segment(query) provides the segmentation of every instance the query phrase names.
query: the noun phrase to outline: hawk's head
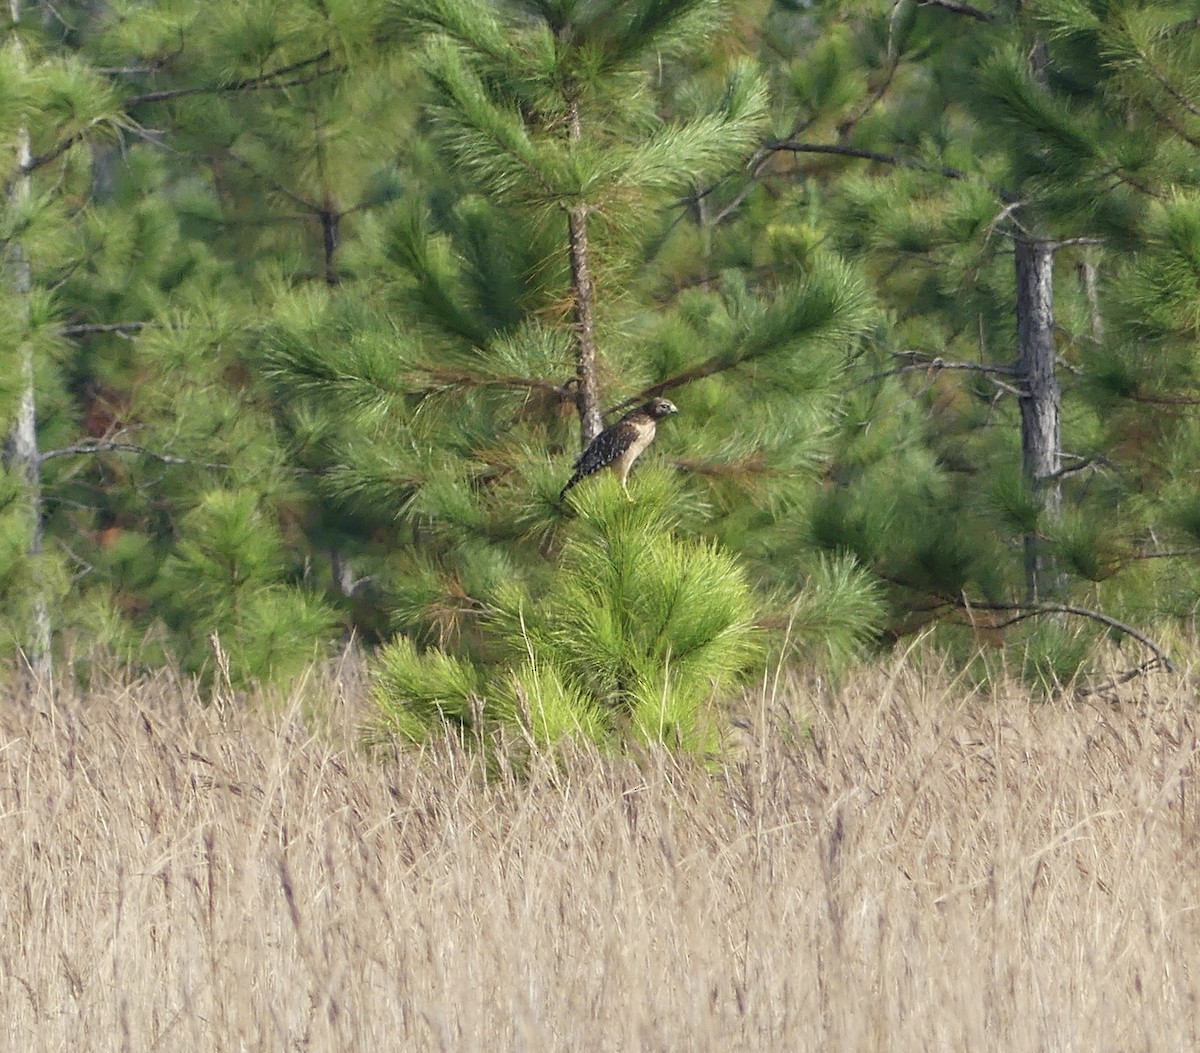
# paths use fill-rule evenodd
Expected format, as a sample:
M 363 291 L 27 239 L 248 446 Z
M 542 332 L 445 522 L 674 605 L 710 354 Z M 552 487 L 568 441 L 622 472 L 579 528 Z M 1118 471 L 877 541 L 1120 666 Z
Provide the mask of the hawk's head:
M 678 412 L 677 407 L 669 400 L 662 398 L 655 398 L 646 403 L 642 409 L 653 418 L 657 420 Z

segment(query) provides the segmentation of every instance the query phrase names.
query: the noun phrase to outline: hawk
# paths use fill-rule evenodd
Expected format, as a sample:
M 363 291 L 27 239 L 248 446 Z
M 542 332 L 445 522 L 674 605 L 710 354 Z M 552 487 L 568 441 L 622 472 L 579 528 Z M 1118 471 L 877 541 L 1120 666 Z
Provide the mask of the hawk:
M 559 495 L 560 503 L 574 486 L 584 478 L 610 466 L 616 471 L 622 488 L 630 501 L 626 485 L 629 473 L 634 463 L 654 439 L 658 421 L 678 411 L 676 406 L 668 399 L 654 398 L 628 413 L 595 436 L 573 465 L 573 474 Z

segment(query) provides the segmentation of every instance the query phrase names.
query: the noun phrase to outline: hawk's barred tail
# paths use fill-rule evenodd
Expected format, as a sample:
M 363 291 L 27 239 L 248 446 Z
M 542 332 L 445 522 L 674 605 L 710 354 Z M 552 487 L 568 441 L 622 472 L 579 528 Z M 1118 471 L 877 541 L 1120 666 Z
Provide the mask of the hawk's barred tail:
M 576 474 L 569 480 L 560 493 L 558 499 L 560 504 L 564 500 L 567 494 L 583 477 L 581 474 Z

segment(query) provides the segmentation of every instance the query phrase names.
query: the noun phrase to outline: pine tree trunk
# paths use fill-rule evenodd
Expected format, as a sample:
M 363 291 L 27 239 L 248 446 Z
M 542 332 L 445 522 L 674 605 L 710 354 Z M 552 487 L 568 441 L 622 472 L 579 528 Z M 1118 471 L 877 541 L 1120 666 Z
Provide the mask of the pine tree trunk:
M 1099 300 L 1098 283 L 1098 269 L 1093 257 L 1089 252 L 1078 266 L 1078 271 L 1082 287 L 1089 307 L 1091 335 L 1098 345 L 1104 342 L 1104 322 Z
M 25 645 L 25 656 L 30 668 L 39 679 L 51 673 L 50 640 L 50 623 L 46 594 L 38 566 L 43 540 L 40 458 L 37 442 L 33 347 L 23 332 L 18 358 L 21 392 L 16 419 L 7 440 L 4 453 L 5 466 L 21 475 L 25 482 L 29 521 L 29 555 L 34 565 L 34 588 L 29 635 Z M 15 238 L 8 244 L 7 261 L 12 290 L 24 323 L 28 324 L 32 286 L 31 264 L 24 248 Z M 30 179 L 25 170 L 31 159 L 31 144 L 28 129 L 22 126 L 17 133 L 17 174 L 11 185 L 8 204 L 13 210 L 22 208 L 30 193 Z M 9 9 L 13 27 L 11 39 L 19 69 L 23 66 L 24 50 L 16 28 L 20 22 L 20 0 L 9 0 Z
M 337 267 L 336 256 L 340 241 L 340 223 L 341 215 L 328 199 L 319 215 L 322 229 L 322 240 L 325 283 L 332 288 L 340 284 L 340 275 Z
M 584 204 L 567 208 L 569 250 L 572 288 L 572 306 L 576 345 L 576 371 L 577 385 L 576 400 L 580 416 L 581 448 L 586 448 L 603 427 L 598 394 L 595 323 L 594 317 L 595 293 L 591 275 L 587 223 L 588 209 Z M 582 135 L 577 105 L 572 101 L 569 109 L 571 142 L 578 142 Z
M 1055 366 L 1053 299 L 1053 256 L 1049 244 L 1022 237 L 1016 241 L 1017 320 L 1018 340 L 1017 370 L 1021 392 L 1020 401 L 1023 471 L 1039 510 L 1039 525 L 1057 521 L 1061 513 L 1060 460 L 1061 456 L 1060 395 Z M 1062 584 L 1037 534 L 1031 533 L 1024 538 L 1026 589 L 1031 602 L 1061 591 Z

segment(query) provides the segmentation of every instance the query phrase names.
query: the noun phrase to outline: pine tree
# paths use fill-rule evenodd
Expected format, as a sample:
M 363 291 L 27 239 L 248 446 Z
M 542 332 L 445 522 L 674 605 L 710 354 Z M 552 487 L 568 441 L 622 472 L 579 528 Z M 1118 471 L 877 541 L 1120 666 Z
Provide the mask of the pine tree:
M 486 4 L 417 0 L 333 6 L 294 0 L 229 10 L 180 3 L 77 9 L 45 21 L 15 7 L 0 72 L 0 137 L 8 156 L 0 391 L 9 443 L 0 501 L 0 631 L 14 650 L 45 654 L 45 610 L 59 648 L 181 653 L 195 671 L 211 665 L 212 633 L 245 677 L 293 669 L 347 624 L 373 641 L 410 635 L 414 663 L 431 647 L 521 722 L 519 698 L 584 699 L 610 734 L 613 698 L 634 696 L 581 683 L 548 644 L 530 665 L 497 619 L 507 596 L 540 617 L 587 574 L 573 556 L 591 521 L 555 501 L 580 442 L 636 401 L 665 393 L 681 406 L 635 474 L 633 495 L 672 492 L 670 552 L 732 554 L 753 591 L 754 621 L 828 661 L 851 652 L 880 625 L 876 579 L 885 581 L 895 635 L 940 620 L 943 636 L 1005 633 L 1008 621 L 1056 611 L 1030 649 L 1030 675 L 1063 680 L 1084 652 L 1063 611 L 1108 612 L 1103 632 L 1193 610 L 1197 505 L 1192 492 L 1196 244 L 1194 30 L 1185 5 L 1039 2 L 1019 9 L 901 3 L 811 8 L 671 0 Z
M 634 483 L 653 494 L 653 463 L 665 456 L 686 482 L 676 497 L 675 538 L 657 539 L 649 526 L 638 537 L 648 550 L 701 556 L 688 535 L 706 535 L 749 558 L 762 605 L 784 612 L 805 579 L 805 564 L 786 559 L 788 518 L 814 494 L 836 411 L 835 381 L 870 309 L 858 278 L 830 253 L 816 252 L 792 278 L 760 284 L 749 270 L 689 288 L 672 288 L 672 270 L 696 237 L 684 218 L 699 187 L 735 166 L 762 136 L 766 99 L 758 72 L 740 61 L 714 87 L 707 78 L 673 83 L 666 97 L 657 89 L 658 62 L 704 41 L 718 8 L 712 3 L 554 4 L 533 11 L 504 4 L 394 4 L 400 31 L 417 34 L 433 87 L 426 126 L 452 174 L 424 180 L 412 165 L 408 194 L 363 240 L 374 249 L 375 285 L 364 270 L 337 290 L 304 289 L 281 297 L 262 340 L 262 362 L 289 414 L 297 455 L 314 472 L 324 499 L 358 524 L 362 556 L 379 611 L 394 611 L 393 627 L 439 651 L 430 661 L 457 685 L 457 720 L 464 722 L 478 683 L 499 683 L 487 670 L 512 668 L 488 618 L 516 588 L 537 609 L 586 572 L 567 558 L 583 525 L 556 499 L 578 445 L 567 437 L 568 413 L 578 415 L 580 440 L 594 434 L 596 419 L 669 391 L 682 405 Z M 434 699 L 412 643 L 398 640 L 383 656 L 392 708 L 404 704 L 403 669 L 413 673 L 413 697 Z M 847 631 L 830 604 L 822 630 L 845 641 L 861 638 L 878 616 L 853 574 L 822 577 L 828 591 L 846 586 L 864 620 Z M 585 688 L 545 654 L 535 665 L 571 698 Z M 698 695 L 678 686 L 669 693 L 691 714 Z M 656 653 L 662 668 L 645 682 L 662 684 L 671 658 Z M 655 726 L 698 727 L 692 715 Z
M 214 118 L 234 96 L 272 97 L 339 72 L 338 59 L 362 43 L 330 29 L 331 16 L 298 2 L 288 12 L 276 5 L 265 22 L 246 11 L 242 27 L 254 28 L 252 43 L 207 6 L 182 3 L 155 12 L 81 9 L 37 25 L 15 21 L 3 88 L 17 120 L 3 131 L 13 145 L 15 178 L 4 221 L 10 264 L 28 261 L 28 296 L 11 280 L 6 290 L 21 300 L 4 354 L 25 357 L 8 375 L 31 376 L 10 403 L 22 443 L 9 445 L 29 516 L 5 515 L 6 636 L 18 649 L 47 656 L 49 622 L 38 613 L 54 605 L 54 632 L 64 647 L 106 645 L 132 658 L 154 653 L 138 637 L 167 621 L 192 668 L 209 663 L 208 636 L 234 624 L 248 675 L 270 675 L 312 655 L 330 637 L 330 611 L 298 585 L 304 553 L 286 506 L 297 499 L 270 417 L 243 356 L 245 331 L 267 282 L 257 266 L 245 267 L 246 238 L 225 258 L 211 227 L 220 224 L 220 203 L 187 152 L 230 125 Z M 205 563 L 193 557 L 214 539 L 230 541 L 248 502 L 289 538 L 284 560 L 268 554 L 277 541 L 269 521 L 240 534 L 243 552 L 217 548 L 228 569 L 252 567 L 257 577 L 233 575 L 222 598 L 204 586 Z M 27 160 L 19 160 L 24 126 L 34 130 Z M 235 596 L 239 618 L 222 621 Z M 184 593 L 206 603 L 171 604 Z M 45 530 L 47 552 L 38 558 L 38 536 Z M 155 136 L 138 136 L 142 127 L 159 128 Z
M 1148 568 L 1132 558 L 1140 531 L 1166 529 L 1143 517 L 1151 505 L 1131 495 L 1118 447 L 1108 441 L 1096 381 L 1112 370 L 1113 304 L 1105 244 L 1139 245 L 1136 223 L 1153 196 L 1146 178 L 1156 150 L 1132 115 L 1145 98 L 1163 115 L 1163 98 L 1186 98 L 1186 81 L 1163 80 L 1164 69 L 1186 69 L 1187 23 L 1178 10 L 1129 14 L 1100 5 L 1047 5 L 987 11 L 968 5 L 874 5 L 825 11 L 818 22 L 776 11 L 769 33 L 773 48 L 796 56 L 779 70 L 785 135 L 765 145 L 754 181 L 731 198 L 744 214 L 763 207 L 760 183 L 775 189 L 773 227 L 791 222 L 798 238 L 830 237 L 866 267 L 890 316 L 862 361 L 861 385 L 833 471 L 838 480 L 810 521 L 817 543 L 852 552 L 891 582 L 897 633 L 945 616 L 989 633 L 1039 609 L 1102 610 L 1137 621 L 1154 615 L 1154 607 L 1132 600 L 1145 587 Z M 1129 33 L 1146 35 L 1178 57 L 1142 67 L 1143 83 L 1128 97 L 1113 91 L 1129 74 Z M 1177 144 L 1158 152 L 1166 173 L 1178 171 Z
M 3 305 L 10 322 L 1 354 L 5 372 L 15 380 L 3 413 L 9 420 L 3 461 L 5 472 L 16 482 L 11 499 L 24 507 L 21 514 L 7 516 L 7 548 L 24 550 L 24 560 L 13 560 L 6 606 L 16 615 L 5 632 L 39 680 L 50 673 L 50 606 L 57 590 L 55 562 L 44 554 L 42 457 L 37 434 L 38 412 L 37 378 L 44 368 L 40 358 L 47 342 L 48 300 L 38 279 L 63 262 L 64 209 L 52 196 L 35 193 L 32 173 L 62 152 L 59 145 L 81 137 L 85 128 L 110 123 L 116 112 L 98 77 L 79 65 L 36 47 L 37 34 L 20 0 L 9 0 L 5 47 L 0 67 L 0 92 L 6 98 L 2 156 L 7 179 L 3 213 Z
M 562 223 L 569 274 L 568 298 L 575 365 L 575 398 L 581 422 L 581 446 L 586 446 L 602 427 L 597 288 L 603 246 L 595 246 L 594 229 L 601 223 L 616 235 L 633 233 L 666 200 L 739 162 L 755 145 L 765 111 L 764 85 L 748 66 L 732 70 L 720 101 L 687 119 L 660 122 L 652 108 L 650 57 L 663 62 L 701 45 L 715 27 L 720 6 L 710 0 L 684 0 L 636 4 L 534 3 L 532 21 L 519 6 L 417 0 L 392 4 L 399 20 L 420 32 L 426 42 L 426 65 L 439 94 L 434 115 L 436 129 L 451 158 L 497 201 L 519 203 L 534 223 Z
M 756 601 L 737 559 L 711 542 L 674 538 L 678 487 L 661 475 L 641 486 L 636 503 L 622 500 L 615 479 L 603 478 L 579 496 L 580 523 L 560 554 L 552 581 L 536 597 L 516 582 L 498 590 L 487 623 L 501 658 L 486 675 L 437 648 L 422 655 L 404 638 L 384 648 L 377 691 L 382 731 L 421 741 L 447 721 L 468 741 L 497 742 L 523 738 L 540 748 L 551 748 L 566 738 L 607 744 L 623 736 L 705 752 L 718 746 L 720 729 L 710 700 L 733 687 L 759 657 L 761 634 L 754 624 Z

